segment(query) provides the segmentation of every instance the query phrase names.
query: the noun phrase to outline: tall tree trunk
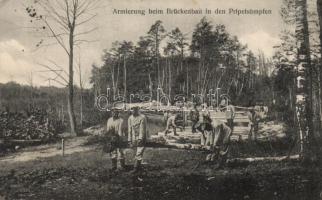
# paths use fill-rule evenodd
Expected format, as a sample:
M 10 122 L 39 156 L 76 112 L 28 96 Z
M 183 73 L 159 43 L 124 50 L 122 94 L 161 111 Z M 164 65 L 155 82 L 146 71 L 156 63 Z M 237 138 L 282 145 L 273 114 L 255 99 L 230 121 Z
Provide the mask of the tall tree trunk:
M 69 74 L 69 78 L 68 91 L 69 89 L 68 96 L 68 111 L 70 123 L 70 131 L 72 135 L 76 135 L 76 123 L 74 109 L 74 92 L 73 79 L 74 73 L 73 66 L 74 42 L 74 28 L 72 27 L 69 34 Z
M 79 70 L 79 77 L 80 93 L 80 127 L 82 131 L 83 125 L 83 89 L 82 74 L 80 61 L 80 57 L 79 59 L 79 66 L 78 64 Z
M 304 160 L 308 160 L 312 158 L 313 154 L 312 148 L 314 135 L 313 130 L 312 102 L 312 70 L 310 60 L 310 51 L 309 36 L 307 16 L 307 0 L 296 0 L 296 27 L 297 51 L 298 60 L 297 75 L 296 102 L 296 111 L 298 119 L 299 134 L 300 138 L 301 146 L 301 155 Z
M 322 55 L 322 0 L 317 0 L 317 10 L 319 21 L 320 32 L 319 33 L 320 45 L 321 57 Z M 320 60 L 319 71 L 319 82 L 320 86 L 319 89 L 319 93 L 320 103 L 322 103 L 322 59 Z M 320 123 L 322 126 L 322 105 L 320 105 Z
M 148 75 L 149 81 L 149 87 L 150 97 L 152 101 L 153 95 L 153 84 L 151 76 L 151 75 L 150 71 Z
M 166 75 L 165 74 L 165 70 L 166 70 L 163 66 L 162 69 L 162 75 L 161 84 L 161 88 L 164 88 L 165 83 L 164 85 L 164 83 Z
M 113 62 L 112 67 L 112 87 L 113 97 L 113 101 L 115 98 L 116 90 L 115 75 L 115 66 Z
M 158 88 L 160 88 L 161 87 L 160 72 L 159 54 L 159 40 L 158 29 L 156 30 L 155 41 L 155 53 L 157 65 L 157 74 Z
M 189 96 L 189 74 L 188 65 L 186 62 L 186 94 L 188 98 Z
M 80 127 L 82 130 L 83 126 L 83 89 L 81 86 L 80 97 Z
M 124 61 L 123 65 L 124 75 L 124 80 L 123 85 L 124 83 L 123 87 L 124 85 L 124 100 L 126 104 L 127 92 L 127 75 L 126 60 L 126 55 L 124 55 Z
M 172 57 L 171 55 L 170 61 L 168 65 L 169 77 L 169 97 L 168 95 L 169 99 L 171 99 L 171 95 L 172 81 L 172 72 L 171 67 L 172 61 Z
M 117 70 L 116 85 L 117 95 L 119 96 L 120 95 L 119 92 L 119 81 L 120 71 L 120 67 L 121 61 L 119 61 L 117 66 Z M 119 59 L 120 60 L 121 60 L 120 56 Z
M 181 53 L 180 66 L 180 72 L 183 76 L 184 73 L 183 68 L 183 57 L 184 53 L 183 55 L 183 49 L 181 49 Z M 185 91 L 185 82 L 184 80 L 181 84 L 182 92 L 184 95 Z

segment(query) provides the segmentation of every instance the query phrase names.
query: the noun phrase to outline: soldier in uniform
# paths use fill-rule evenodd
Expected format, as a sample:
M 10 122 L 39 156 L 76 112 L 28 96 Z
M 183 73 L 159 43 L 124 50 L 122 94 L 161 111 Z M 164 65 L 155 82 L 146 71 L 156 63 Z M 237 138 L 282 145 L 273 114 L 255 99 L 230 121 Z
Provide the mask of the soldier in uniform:
M 233 133 L 234 125 L 235 111 L 235 107 L 232 105 L 227 103 L 227 105 L 225 105 L 226 103 L 226 101 L 222 101 L 220 107 L 221 105 L 222 110 L 226 111 L 225 112 L 227 123 L 227 124 L 230 128 Z
M 145 116 L 139 112 L 139 107 L 135 107 L 134 106 L 132 115 L 129 117 L 128 122 L 128 142 L 129 142 L 131 146 L 135 148 L 135 157 L 134 170 L 131 172 L 136 172 L 140 169 L 145 148 L 145 144 L 147 135 L 146 130 L 147 121 Z
M 254 108 L 252 108 L 248 113 L 248 117 L 250 121 L 249 126 L 250 126 L 250 130 L 248 138 L 250 139 L 248 140 L 257 140 L 257 138 L 259 127 L 259 123 L 261 119 L 261 117 L 258 111 Z
M 206 142 L 207 136 L 209 133 L 209 131 L 212 131 L 211 122 L 210 113 L 206 108 L 202 109 L 201 105 L 198 105 L 196 109 L 197 111 L 198 109 L 198 121 L 195 126 L 198 131 L 201 132 L 201 145 L 206 145 Z
M 195 109 L 190 112 L 190 116 L 192 123 L 192 133 L 196 133 L 197 132 L 196 130 L 196 126 L 199 120 L 198 117 L 199 119 L 199 112 L 197 108 L 197 105 L 195 105 L 194 108 Z
M 177 125 L 176 126 L 176 121 L 178 117 L 178 115 L 177 114 L 173 112 L 169 118 L 167 119 L 167 123 L 165 133 L 165 135 L 167 135 L 171 127 L 173 130 L 173 135 L 175 136 L 177 135 L 176 131 Z
M 112 117 L 109 118 L 107 122 L 107 133 L 111 133 L 118 134 L 119 137 L 122 141 L 124 137 L 124 134 L 122 130 L 123 119 L 119 117 L 119 111 L 115 109 L 113 109 L 112 112 Z M 117 169 L 117 162 L 119 159 L 120 165 L 120 169 L 124 169 L 125 165 L 124 154 L 123 149 L 122 149 L 118 147 L 110 153 L 111 158 L 112 162 L 112 169 L 113 171 Z
M 217 160 L 219 165 L 219 167 L 223 165 L 225 163 L 227 156 L 229 148 L 230 138 L 232 134 L 232 132 L 230 128 L 224 123 L 217 120 L 213 120 L 212 122 L 212 126 L 213 130 L 207 139 L 207 143 L 208 147 L 213 151 L 211 153 L 207 155 L 206 160 L 208 162 L 213 162 Z

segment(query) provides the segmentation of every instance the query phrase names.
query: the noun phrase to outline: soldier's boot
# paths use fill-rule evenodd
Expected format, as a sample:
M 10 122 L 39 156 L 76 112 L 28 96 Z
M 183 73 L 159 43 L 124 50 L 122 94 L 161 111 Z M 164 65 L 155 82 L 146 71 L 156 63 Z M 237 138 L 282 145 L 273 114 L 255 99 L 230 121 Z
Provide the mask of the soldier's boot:
M 112 158 L 111 160 L 112 162 L 112 166 L 110 170 L 111 171 L 113 172 L 114 171 L 117 169 L 117 159 L 116 158 Z
M 125 166 L 126 168 L 125 163 L 125 159 L 120 159 L 119 161 L 120 165 L 119 170 L 123 171 L 124 169 L 125 171 Z
M 140 171 L 141 167 L 141 160 L 135 160 L 134 167 L 134 169 L 130 172 L 133 174 L 138 173 Z

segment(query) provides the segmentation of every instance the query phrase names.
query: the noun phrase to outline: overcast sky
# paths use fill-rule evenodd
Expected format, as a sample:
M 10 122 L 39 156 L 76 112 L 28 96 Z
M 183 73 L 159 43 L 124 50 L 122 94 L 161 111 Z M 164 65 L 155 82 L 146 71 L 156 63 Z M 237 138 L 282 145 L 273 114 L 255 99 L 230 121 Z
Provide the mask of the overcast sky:
M 226 25 L 228 32 L 235 35 L 255 53 L 260 49 L 269 57 L 273 54 L 273 46 L 279 43 L 279 33 L 283 28 L 283 24 L 279 15 L 279 11 L 282 0 L 272 0 L 268 1 L 252 0 L 101 0 L 101 4 L 95 12 L 98 14 L 95 20 L 90 26 L 98 27 L 98 30 L 89 34 L 88 38 L 97 40 L 97 42 L 82 45 L 80 51 L 82 67 L 84 68 L 85 78 L 89 77 L 92 63 L 101 64 L 101 57 L 103 49 L 110 49 L 112 41 L 130 40 L 137 43 L 139 37 L 145 35 L 151 25 L 157 20 L 162 20 L 165 28 L 169 31 L 177 27 L 190 36 L 195 26 L 204 15 L 121 15 L 113 15 L 113 9 L 149 9 L 183 8 L 188 9 L 192 8 L 197 9 L 227 9 L 231 8 L 240 9 L 269 9 L 273 13 L 269 15 L 245 15 L 241 16 L 231 15 L 207 15 L 207 18 L 215 24 L 222 24 Z M 45 70 L 36 63 L 48 63 L 48 60 L 54 60 L 67 70 L 68 62 L 66 55 L 60 46 L 53 46 L 42 48 L 37 50 L 36 45 L 43 37 L 37 36 L 34 31 L 29 30 L 30 23 L 23 4 L 24 0 L 0 0 L 0 82 L 4 83 L 12 80 L 17 82 L 27 84 L 30 72 L 33 72 L 34 85 L 43 85 L 48 84 L 43 76 L 47 77 L 49 76 L 54 77 L 54 75 L 46 74 L 36 71 Z

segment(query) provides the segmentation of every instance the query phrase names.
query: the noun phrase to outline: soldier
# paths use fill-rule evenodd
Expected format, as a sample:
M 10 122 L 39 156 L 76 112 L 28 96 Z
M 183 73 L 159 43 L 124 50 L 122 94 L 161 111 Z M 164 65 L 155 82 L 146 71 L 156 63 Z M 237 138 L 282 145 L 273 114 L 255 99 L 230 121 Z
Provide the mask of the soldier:
M 201 145 L 206 145 L 206 137 L 207 139 L 206 133 L 207 135 L 209 131 L 212 131 L 211 122 L 210 114 L 208 110 L 206 109 L 201 109 L 203 108 L 199 105 L 197 105 L 196 110 L 198 110 L 198 121 L 195 126 L 198 131 L 201 132 Z
M 199 119 L 199 112 L 197 108 L 197 105 L 195 105 L 194 108 L 195 109 L 190 112 L 190 116 L 192 123 L 192 133 L 196 133 L 197 132 L 196 130 L 196 126 L 199 120 L 198 117 Z
M 226 120 L 227 120 L 227 124 L 230 128 L 233 133 L 234 125 L 235 111 L 235 107 L 233 105 L 229 104 L 225 105 L 226 103 L 226 101 L 223 101 L 221 104 L 222 109 L 225 110 Z M 226 106 L 226 108 L 224 107 Z
M 206 158 L 207 163 L 208 162 L 212 162 L 216 160 L 220 161 L 218 162 L 220 168 L 225 162 L 227 157 L 227 155 L 229 148 L 230 138 L 232 134 L 232 132 L 230 128 L 224 123 L 217 120 L 213 120 L 212 125 L 213 130 L 211 135 L 207 138 L 207 142 L 209 146 L 212 151 L 212 153 L 208 154 Z
M 128 141 L 132 147 L 135 147 L 135 158 L 134 169 L 132 173 L 138 172 L 141 167 L 141 166 L 143 155 L 145 148 L 146 136 L 147 138 L 146 129 L 147 122 L 146 121 L 146 117 L 139 112 L 139 107 L 135 107 L 134 106 L 132 115 L 129 117 L 128 122 Z
M 113 109 L 112 112 L 112 117 L 109 118 L 107 122 L 107 133 L 113 133 L 118 134 L 118 135 L 121 140 L 124 138 L 124 134 L 122 130 L 123 119 L 119 117 L 119 111 L 115 109 Z M 125 165 L 124 154 L 123 149 L 122 149 L 118 147 L 110 153 L 111 158 L 112 162 L 112 166 L 111 170 L 114 171 L 117 169 L 117 160 L 119 159 L 120 164 L 120 168 L 121 170 L 124 169 Z
M 170 129 L 171 128 L 172 128 L 175 136 L 177 135 L 176 130 L 176 126 L 177 128 L 176 122 L 177 114 L 175 113 L 171 113 L 171 116 L 168 118 L 165 132 L 165 135 L 167 135 Z
M 252 108 L 248 113 L 248 117 L 250 121 L 249 126 L 250 126 L 250 130 L 248 138 L 251 140 L 257 140 L 257 136 L 259 127 L 259 123 L 261 119 L 261 117 L 257 110 L 254 108 Z

